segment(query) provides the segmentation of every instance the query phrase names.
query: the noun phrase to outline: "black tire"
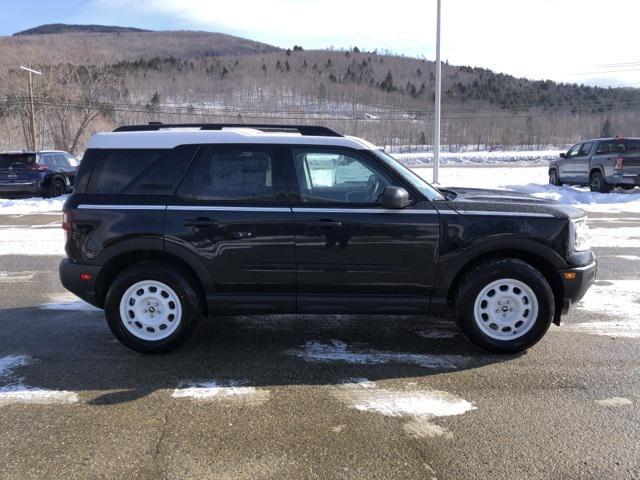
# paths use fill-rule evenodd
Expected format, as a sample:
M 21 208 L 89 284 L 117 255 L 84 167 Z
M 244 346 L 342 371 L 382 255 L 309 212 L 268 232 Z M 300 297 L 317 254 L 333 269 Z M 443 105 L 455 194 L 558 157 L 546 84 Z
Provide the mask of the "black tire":
M 105 300 L 105 314 L 108 325 L 115 337 L 123 344 L 129 348 L 141 353 L 152 354 L 168 352 L 179 347 L 186 341 L 196 328 L 200 315 L 200 300 L 189 274 L 174 265 L 162 262 L 145 262 L 132 265 L 117 276 L 109 288 Z M 177 295 L 182 313 L 178 319 L 179 324 L 171 334 L 165 338 L 158 340 L 148 340 L 140 338 L 130 332 L 124 324 L 126 320 L 132 328 L 130 319 L 124 320 L 120 312 L 120 303 L 123 296 L 131 286 L 143 281 L 160 282 L 166 285 Z
M 558 176 L 558 173 L 556 169 L 553 169 L 549 171 L 549 184 L 557 186 L 561 186 L 561 184 L 560 180 Z
M 43 196 L 45 198 L 52 198 L 60 196 L 66 192 L 66 185 L 64 181 L 60 179 L 53 179 L 48 189 L 45 190 Z
M 612 190 L 612 185 L 608 184 L 605 179 L 601 172 L 597 171 L 591 174 L 590 179 L 590 184 L 589 184 L 591 192 L 608 193 Z
M 506 258 L 486 262 L 467 273 L 462 280 L 460 288 L 454 302 L 455 316 L 461 330 L 470 341 L 482 349 L 496 353 L 514 353 L 523 351 L 537 343 L 547 331 L 553 319 L 555 311 L 555 301 L 553 291 L 542 273 L 527 263 L 518 259 Z M 506 279 L 513 279 L 526 285 L 534 294 L 538 303 L 538 313 L 524 334 L 514 339 L 496 339 L 491 337 L 480 328 L 479 324 L 483 319 L 475 319 L 475 308 L 476 300 L 485 288 L 493 282 Z M 486 329 L 488 324 L 484 319 Z

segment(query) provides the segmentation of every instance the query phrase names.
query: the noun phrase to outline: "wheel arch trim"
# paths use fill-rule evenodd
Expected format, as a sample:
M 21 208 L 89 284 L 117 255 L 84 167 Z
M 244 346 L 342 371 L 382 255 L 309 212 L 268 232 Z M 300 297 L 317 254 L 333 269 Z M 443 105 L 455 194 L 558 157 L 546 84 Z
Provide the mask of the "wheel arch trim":
M 563 302 L 564 294 L 561 280 L 557 269 L 568 268 L 567 264 L 561 256 L 550 248 L 534 240 L 508 238 L 496 240 L 486 241 L 461 255 L 451 264 L 447 266 L 439 280 L 438 286 L 431 301 L 432 310 L 435 314 L 444 311 L 453 299 L 459 283 L 463 276 L 469 269 L 490 258 L 516 258 L 524 261 L 539 269 L 549 282 L 554 293 L 557 306 Z M 560 308 L 556 308 L 556 315 L 559 319 Z

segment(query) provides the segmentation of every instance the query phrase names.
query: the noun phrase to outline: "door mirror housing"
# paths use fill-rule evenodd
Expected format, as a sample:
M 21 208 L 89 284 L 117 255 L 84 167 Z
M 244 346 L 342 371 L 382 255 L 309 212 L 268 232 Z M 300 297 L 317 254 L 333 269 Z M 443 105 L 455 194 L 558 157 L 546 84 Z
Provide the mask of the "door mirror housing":
M 559 157 L 562 158 L 567 158 L 567 154 L 564 152 L 563 152 L 559 154 Z
M 401 209 L 410 205 L 409 193 L 404 188 L 396 186 L 387 186 L 379 197 L 378 200 L 378 204 L 387 209 Z

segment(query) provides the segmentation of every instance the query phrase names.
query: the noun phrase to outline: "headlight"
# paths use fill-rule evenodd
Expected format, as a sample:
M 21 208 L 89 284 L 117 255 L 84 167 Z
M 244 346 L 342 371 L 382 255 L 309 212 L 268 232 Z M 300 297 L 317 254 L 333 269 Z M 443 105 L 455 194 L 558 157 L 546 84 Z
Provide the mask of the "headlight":
M 589 231 L 585 217 L 581 219 L 571 221 L 571 244 L 574 251 L 582 251 L 590 249 L 590 238 Z

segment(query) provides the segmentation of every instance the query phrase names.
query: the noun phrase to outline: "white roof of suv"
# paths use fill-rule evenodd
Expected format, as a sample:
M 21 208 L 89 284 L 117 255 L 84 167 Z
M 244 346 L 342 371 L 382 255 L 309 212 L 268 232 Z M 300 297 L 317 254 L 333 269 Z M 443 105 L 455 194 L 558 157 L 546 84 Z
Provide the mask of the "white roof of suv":
M 327 136 L 305 135 L 299 133 L 264 131 L 253 128 L 238 127 L 222 128 L 218 130 L 205 130 L 197 128 L 185 127 L 176 128 L 160 128 L 148 131 L 119 131 L 94 134 L 88 143 L 87 148 L 102 149 L 150 149 L 154 148 L 167 149 L 186 144 L 286 144 L 331 146 L 348 147 L 356 149 L 375 149 L 376 146 L 365 140 L 356 137 L 344 136 Z

